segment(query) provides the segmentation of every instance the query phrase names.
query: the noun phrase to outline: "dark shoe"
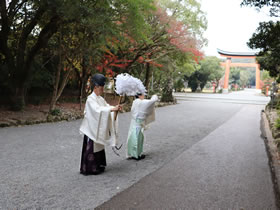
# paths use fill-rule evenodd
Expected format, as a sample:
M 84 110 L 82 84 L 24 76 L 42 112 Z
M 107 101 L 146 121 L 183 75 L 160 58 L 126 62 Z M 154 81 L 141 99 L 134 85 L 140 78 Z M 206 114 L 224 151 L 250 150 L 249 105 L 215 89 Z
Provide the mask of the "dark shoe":
M 138 158 L 132 157 L 131 158 L 131 159 L 138 160 L 140 160 L 138 156 Z
M 82 174 L 86 176 L 89 175 L 98 175 L 104 172 L 105 171 L 105 167 L 100 167 L 100 168 L 94 171 L 88 172 L 79 172 Z
M 141 155 L 138 159 L 140 160 L 145 158 L 145 155 Z
M 131 158 L 138 161 L 145 158 L 145 155 L 142 155 L 137 158 L 133 157 Z
M 104 172 L 105 168 L 101 169 L 102 168 L 98 169 L 90 173 L 92 175 L 98 175 Z
M 100 166 L 98 170 L 102 171 L 103 173 L 105 170 L 105 166 Z

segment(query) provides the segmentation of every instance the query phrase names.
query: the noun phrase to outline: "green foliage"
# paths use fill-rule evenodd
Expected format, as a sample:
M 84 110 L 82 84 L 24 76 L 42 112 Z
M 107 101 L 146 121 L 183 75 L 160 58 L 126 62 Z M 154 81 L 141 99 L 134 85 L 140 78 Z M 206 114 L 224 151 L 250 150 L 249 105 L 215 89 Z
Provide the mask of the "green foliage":
M 61 110 L 59 109 L 54 109 L 50 111 L 50 114 L 54 116 L 59 116 L 61 114 Z
M 159 0 L 156 1 L 157 11 L 151 16 L 147 16 L 147 21 L 151 28 L 147 37 L 149 39 L 138 43 L 134 48 L 135 55 L 134 57 L 129 57 L 128 59 L 133 60 L 140 55 L 144 57 L 148 55 L 146 59 L 151 60 L 156 63 L 164 65 L 164 67 L 160 68 L 154 66 L 150 66 L 153 70 L 153 89 L 159 90 L 163 90 L 165 86 L 164 82 L 168 77 L 172 77 L 172 80 L 176 82 L 195 71 L 195 64 L 193 56 L 197 56 L 193 51 L 201 49 L 200 48 L 205 41 L 201 34 L 206 28 L 205 14 L 200 10 L 200 3 L 197 1 L 181 1 Z M 136 64 L 129 66 L 134 68 L 129 69 L 130 73 L 134 72 Z M 136 67 L 136 68 L 144 70 L 146 69 Z M 185 36 L 181 36 L 183 32 Z M 171 44 L 171 39 L 174 41 Z
M 230 72 L 229 79 L 230 83 L 233 84 L 239 84 L 240 86 L 240 70 L 241 72 L 240 68 L 232 68 Z
M 117 1 L 111 1 L 112 5 L 113 8 L 114 6 L 117 10 L 116 14 L 120 15 L 121 17 L 120 21 L 124 22 L 122 26 L 123 28 L 122 32 L 123 31 L 125 31 L 129 33 L 136 40 L 140 40 L 142 39 L 147 40 L 147 33 L 150 29 L 150 25 L 146 24 L 145 19 L 146 17 L 151 15 L 151 12 L 156 9 L 155 8 L 152 3 L 153 3 L 153 0 L 121 0 Z M 126 20 L 124 21 L 121 20 Z
M 267 80 L 273 79 L 272 78 L 271 76 L 270 78 L 269 71 L 265 70 L 264 70 L 262 71 L 261 72 L 261 80 L 264 80 L 262 81 Z
M 174 88 L 176 92 L 181 92 L 184 87 L 184 81 L 183 80 L 179 78 L 179 79 L 176 80 L 174 84 Z
M 35 105 L 40 105 L 44 99 L 44 96 L 33 96 L 29 98 L 28 103 Z
M 34 71 L 31 70 L 36 57 L 40 57 L 43 49 L 54 54 L 58 54 L 58 46 L 63 45 L 63 56 L 75 62 L 85 55 L 98 55 L 98 49 L 106 42 L 108 37 L 119 36 L 126 30 L 139 37 L 143 38 L 145 33 L 147 24 L 144 20 L 144 16 L 153 8 L 151 0 L 129 0 L 115 1 L 111 0 L 107 1 L 88 0 L 82 1 L 71 0 L 67 1 L 56 0 L 52 1 L 45 0 L 39 1 L 6 1 L 2 4 L 0 4 L 1 16 L 6 18 L 1 19 L 1 29 L 0 34 L 1 38 L 0 49 L 0 63 L 1 69 L 5 66 L 6 71 L 0 71 L 1 78 L 6 78 L 6 88 L 11 89 L 11 93 L 15 93 L 14 102 L 20 101 L 16 99 L 18 97 L 23 99 L 23 106 L 25 101 L 25 94 L 28 90 L 31 81 L 33 81 L 33 85 L 40 85 L 39 79 L 40 74 L 36 75 L 38 68 Z M 58 38 L 62 34 L 63 38 L 62 43 L 58 43 Z M 87 67 L 88 69 L 89 64 L 84 63 Z M 18 96 L 19 90 L 22 95 Z M 41 63 L 42 67 L 45 64 Z M 46 78 L 42 76 L 41 79 Z
M 272 20 L 268 22 L 263 22 L 259 23 L 259 26 L 256 31 L 252 36 L 248 43 L 248 46 L 253 49 L 260 49 L 257 59 L 258 63 L 260 64 L 262 69 L 266 69 L 270 74 L 270 76 L 279 78 L 280 72 L 280 40 L 279 36 L 280 32 L 280 21 L 273 22 Z M 241 5 L 246 6 L 246 5 L 256 7 L 258 10 L 264 7 L 268 7 L 270 10 L 270 16 L 279 17 L 280 7 L 279 1 L 269 0 L 265 1 L 261 0 L 243 0 Z
M 255 71 L 250 70 L 246 69 L 244 70 L 241 68 L 231 68 L 229 79 L 231 84 L 236 84 L 242 87 L 245 86 L 249 85 L 254 86 L 255 84 Z
M 198 73 L 195 72 L 195 73 L 191 75 L 188 79 L 188 86 L 191 88 L 192 92 L 195 92 L 199 86 Z
M 280 7 L 279 2 L 278 0 L 274 1 L 276 0 L 242 0 L 244 1 L 240 4 L 243 6 L 247 5 L 249 6 L 253 6 L 259 9 L 263 8 L 264 7 L 269 7 L 270 9 L 270 15 L 273 16 L 279 17 L 279 15 L 278 15 Z
M 250 74 L 250 72 L 245 70 L 241 71 L 240 72 L 240 86 L 243 87 L 247 86 L 249 82 Z
M 275 22 L 269 21 L 271 22 L 264 22 L 260 23 L 256 33 L 254 33 L 248 44 L 252 49 L 259 49 L 261 50 L 258 55 L 257 60 L 260 65 L 262 69 L 265 69 L 269 71 L 271 77 L 279 77 L 280 71 L 280 40 L 279 36 L 280 32 L 280 23 L 279 21 Z
M 171 86 L 167 84 L 168 85 L 165 85 L 162 91 L 161 100 L 161 102 L 173 102 L 174 100 L 174 98 L 172 94 L 173 90 L 172 91 L 172 86 Z M 167 83 L 170 83 L 170 81 L 167 81 Z
M 278 117 L 275 122 L 275 127 L 276 129 L 280 129 L 280 117 L 279 117 Z M 279 112 L 278 115 L 279 116 Z
M 108 0 L 104 1 L 92 0 L 79 1 L 75 0 L 62 1 L 56 0 L 51 1 L 47 0 L 37 1 L 29 0 L 25 1 L 4 1 L 0 6 L 1 12 L 0 39 L 0 83 L 1 93 L 8 93 L 13 101 L 12 105 L 18 109 L 22 109 L 27 101 L 25 97 L 32 96 L 32 98 L 27 98 L 31 103 L 38 104 L 45 98 L 33 94 L 36 89 L 48 94 L 54 89 L 55 73 L 57 69 L 62 69 L 61 74 L 57 76 L 60 83 L 66 78 L 67 72 L 71 71 L 69 78 L 72 87 L 81 88 L 91 74 L 97 71 L 96 67 L 104 58 L 104 54 L 109 51 L 119 58 L 136 61 L 141 56 L 157 64 L 162 64 L 166 67 L 151 66 L 153 73 L 153 91 L 165 91 L 169 96 L 172 92 L 174 79 L 176 88 L 182 87 L 182 79 L 186 76 L 190 76 L 195 70 L 196 65 L 193 59 L 193 53 L 186 53 L 170 43 L 169 23 L 161 24 L 160 19 L 155 13 L 155 5 L 153 0 Z M 163 10 L 174 12 L 172 18 L 184 26 L 183 30 L 187 28 L 187 34 L 192 41 L 188 44 L 198 51 L 206 41 L 203 37 L 203 33 L 206 29 L 207 23 L 204 12 L 201 10 L 199 1 L 193 0 L 158 0 L 159 4 Z M 115 67 L 111 68 L 117 72 L 130 71 L 144 81 L 145 77 L 145 64 L 135 62 L 125 70 Z M 164 83 L 170 77 L 168 89 Z
M 275 95 L 277 96 L 273 98 L 271 96 L 271 99 L 268 104 L 268 105 L 271 109 L 275 109 L 280 110 L 280 100 L 279 96 Z
M 169 12 L 171 14 L 179 21 L 187 25 L 189 29 L 192 34 L 195 34 L 197 40 L 200 40 L 201 44 L 205 44 L 207 42 L 205 38 L 203 36 L 204 31 L 207 29 L 207 20 L 205 16 L 205 14 L 201 9 L 201 5 L 199 1 L 193 0 L 159 0 L 160 5 L 163 9 L 167 9 Z
M 11 110 L 16 111 L 22 111 L 24 109 L 24 105 L 25 106 L 22 98 L 17 98 L 12 101 L 15 102 L 11 104 Z
M 36 88 L 50 90 L 52 89 L 52 81 L 53 71 L 52 73 L 49 69 L 43 68 L 40 67 L 42 66 L 34 66 L 33 73 L 34 71 L 32 79 L 30 82 L 29 89 L 34 88 Z
M 224 74 L 224 71 L 220 65 L 220 59 L 214 56 L 210 56 L 206 57 L 200 62 L 201 68 L 202 71 L 206 73 L 208 72 L 209 76 L 207 80 L 208 81 L 213 81 L 217 83 L 221 79 Z
M 219 81 L 223 74 L 223 70 L 220 66 L 220 61 L 217 57 L 211 56 L 207 57 L 206 57 L 198 63 L 200 64 L 196 66 L 197 70 L 189 77 L 185 77 L 188 81 L 188 83 L 192 90 L 192 92 L 194 92 L 198 89 L 202 91 L 204 87 L 208 81 L 213 81 L 217 83 Z
M 255 86 L 256 78 L 256 76 L 255 71 L 249 71 L 249 85 L 254 86 Z

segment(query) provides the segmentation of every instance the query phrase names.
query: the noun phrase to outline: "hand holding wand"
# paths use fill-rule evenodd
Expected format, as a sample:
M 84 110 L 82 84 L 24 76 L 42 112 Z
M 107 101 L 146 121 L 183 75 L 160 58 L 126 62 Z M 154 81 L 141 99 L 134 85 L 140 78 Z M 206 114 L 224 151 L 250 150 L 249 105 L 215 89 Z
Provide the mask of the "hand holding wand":
M 119 108 L 115 111 L 114 118 L 115 121 L 117 119 L 118 111 L 121 110 L 121 106 L 120 105 L 122 98 L 122 96 L 120 96 L 119 99 L 117 107 Z

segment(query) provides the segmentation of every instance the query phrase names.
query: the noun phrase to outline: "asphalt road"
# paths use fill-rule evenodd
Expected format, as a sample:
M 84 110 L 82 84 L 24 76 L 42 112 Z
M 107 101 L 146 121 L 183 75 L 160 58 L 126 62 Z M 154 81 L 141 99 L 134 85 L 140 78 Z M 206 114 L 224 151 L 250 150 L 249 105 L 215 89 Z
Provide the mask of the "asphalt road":
M 103 206 L 123 204 L 135 190 L 145 189 L 149 192 L 161 192 L 170 195 L 167 190 L 169 186 L 170 192 L 178 192 L 170 186 L 182 186 L 179 190 L 183 197 L 169 197 L 170 207 L 186 207 L 183 201 L 187 201 L 195 209 L 202 207 L 249 207 L 268 207 L 265 209 L 276 209 L 270 172 L 263 142 L 260 137 L 259 123 L 261 110 L 267 102 L 269 98 L 259 96 L 249 91 L 236 94 L 219 95 L 219 101 L 207 95 L 196 96 L 195 100 L 185 95 L 180 96 L 179 104 L 163 107 L 156 109 L 156 121 L 146 133 L 146 138 L 144 149 L 147 156 L 143 161 L 125 160 L 125 146 L 120 153 L 120 157 L 115 155 L 110 148 L 106 148 L 107 160 L 108 165 L 104 174 L 97 176 L 84 176 L 79 174 L 82 139 L 78 132 L 81 121 L 64 122 L 18 127 L 0 128 L 0 209 L 49 208 L 92 209 L 107 201 Z M 119 115 L 120 140 L 125 144 L 130 118 L 130 112 Z M 162 198 L 169 199 L 164 196 L 157 202 L 158 197 L 150 198 L 138 196 L 146 201 L 146 206 L 136 205 L 131 200 L 133 208 L 139 208 L 152 206 L 162 208 Z M 241 134 L 252 136 L 244 141 Z M 168 186 L 163 188 L 158 187 L 164 181 Z M 225 136 L 227 141 L 219 141 Z M 232 189 L 236 189 L 235 194 L 231 194 Z M 241 99 L 244 95 L 246 103 Z M 229 179 L 233 181 L 226 184 Z

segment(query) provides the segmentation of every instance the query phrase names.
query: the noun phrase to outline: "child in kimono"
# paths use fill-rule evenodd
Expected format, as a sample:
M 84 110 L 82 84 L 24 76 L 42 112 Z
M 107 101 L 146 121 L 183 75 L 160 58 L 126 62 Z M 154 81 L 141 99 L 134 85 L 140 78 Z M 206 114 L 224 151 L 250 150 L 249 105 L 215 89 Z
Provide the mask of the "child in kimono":
M 142 93 L 135 95 L 136 99 L 133 102 L 131 110 L 131 115 L 132 117 L 130 127 L 128 134 L 127 143 L 127 157 L 128 159 L 132 158 L 133 159 L 140 160 L 145 158 L 145 155 L 141 153 L 143 153 L 144 133 L 144 129 L 146 129 L 148 124 L 149 124 L 154 121 L 155 121 L 155 103 L 158 99 L 157 95 L 153 95 L 151 99 L 145 99 L 145 95 Z

